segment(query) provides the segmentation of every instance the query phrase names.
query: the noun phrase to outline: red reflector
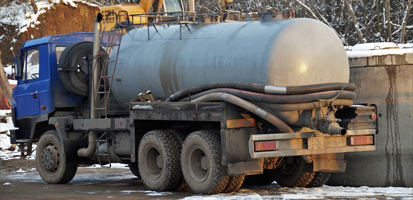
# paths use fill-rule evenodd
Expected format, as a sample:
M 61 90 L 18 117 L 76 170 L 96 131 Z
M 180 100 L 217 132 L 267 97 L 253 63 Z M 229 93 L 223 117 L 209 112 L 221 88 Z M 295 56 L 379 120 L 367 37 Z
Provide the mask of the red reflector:
M 254 142 L 254 151 L 263 151 L 276 150 L 277 148 L 277 142 L 275 141 L 266 141 L 262 142 Z
M 370 145 L 374 144 L 373 136 L 356 136 L 348 138 L 350 139 L 350 145 L 354 146 L 359 145 Z
M 376 114 L 373 113 L 371 116 L 371 119 L 376 120 L 377 117 Z

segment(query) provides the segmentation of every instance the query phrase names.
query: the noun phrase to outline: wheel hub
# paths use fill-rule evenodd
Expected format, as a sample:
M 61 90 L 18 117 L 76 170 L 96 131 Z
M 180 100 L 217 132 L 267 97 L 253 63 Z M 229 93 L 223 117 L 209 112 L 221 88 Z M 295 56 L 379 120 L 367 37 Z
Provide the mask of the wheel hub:
M 163 164 L 162 157 L 159 152 L 157 148 L 153 146 L 150 146 L 150 147 L 146 149 L 144 154 L 145 156 L 145 162 L 144 167 L 147 171 L 150 179 L 156 180 L 161 176 Z
M 156 163 L 159 168 L 162 168 L 162 156 L 160 155 L 159 154 L 156 158 Z
M 57 148 L 53 145 L 49 145 L 42 150 L 41 159 L 43 167 L 48 170 L 52 171 L 56 171 L 58 167 L 59 163 L 59 154 Z
M 204 151 L 199 147 L 195 147 L 190 151 L 189 160 L 189 165 L 190 171 L 189 171 L 194 180 L 198 182 L 203 182 L 207 179 L 209 172 L 209 163 Z
M 201 159 L 201 166 L 203 170 L 207 170 L 208 168 L 208 161 L 206 157 L 207 156 L 203 156 Z

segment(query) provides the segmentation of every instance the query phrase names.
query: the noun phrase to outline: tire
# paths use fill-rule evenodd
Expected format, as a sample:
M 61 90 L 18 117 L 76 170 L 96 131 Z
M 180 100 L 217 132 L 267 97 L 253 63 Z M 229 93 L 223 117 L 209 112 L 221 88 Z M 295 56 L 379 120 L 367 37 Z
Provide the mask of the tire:
M 178 140 L 179 144 L 179 156 L 181 153 L 182 149 L 182 145 L 187 135 L 187 134 L 184 133 L 178 130 L 174 129 L 167 129 L 166 131 L 170 134 L 171 134 Z M 188 184 L 185 181 L 182 174 L 182 181 L 179 186 L 176 190 L 177 191 L 183 191 L 189 188 Z M 181 175 L 182 173 L 182 169 L 180 161 L 179 163 L 181 171 Z
M 280 167 L 275 169 L 275 180 L 280 186 L 287 187 L 304 187 L 308 185 L 310 183 L 314 176 L 314 172 L 312 170 L 312 166 L 307 164 L 302 157 L 298 156 L 299 157 L 291 157 L 283 160 L 284 164 L 283 162 Z
M 305 187 L 319 187 L 323 186 L 327 182 L 331 175 L 331 173 L 325 172 L 314 172 L 314 176 L 312 181 Z M 313 171 L 313 163 L 308 163 L 309 167 L 311 167 L 311 171 Z
M 221 165 L 221 147 L 220 136 L 218 132 L 205 130 L 201 130 L 192 133 L 186 138 L 182 147 L 181 159 L 182 169 L 185 180 L 193 193 L 202 194 L 214 194 L 222 192 L 226 188 L 228 181 L 227 170 L 226 166 Z
M 270 170 L 264 169 L 263 172 L 263 174 L 253 175 L 246 176 L 244 181 L 244 185 L 256 185 L 254 186 L 266 185 L 270 184 L 275 181 L 275 171 L 274 169 Z
M 77 170 L 77 163 L 69 163 L 67 158 L 68 156 L 64 150 L 56 131 L 47 131 L 41 136 L 37 145 L 36 157 L 36 161 L 37 169 L 40 175 L 45 182 L 53 184 L 63 184 L 71 181 L 75 175 Z
M 229 193 L 234 192 L 239 190 L 239 189 L 243 184 L 245 177 L 246 176 L 243 175 L 239 176 L 230 176 L 228 180 L 227 186 L 226 187 L 223 191 L 223 193 Z
M 93 60 L 93 43 L 88 41 L 84 41 L 73 44 L 65 49 L 62 53 L 59 62 L 58 67 L 63 70 L 58 71 L 61 82 L 67 90 L 75 94 L 83 96 L 88 96 L 89 81 L 88 78 L 89 70 L 92 66 Z M 76 68 L 79 64 L 80 70 L 70 70 Z M 101 47 L 100 51 L 104 51 Z
M 179 143 L 175 137 L 164 130 L 155 130 L 147 133 L 143 136 L 140 142 L 138 154 L 138 159 L 139 173 L 143 182 L 147 188 L 157 191 L 175 190 L 182 181 L 182 174 L 179 161 L 180 153 L 180 147 Z
M 331 173 L 325 172 L 314 172 L 314 176 L 310 183 L 305 187 L 320 187 L 324 185 L 327 182 L 331 175 Z M 312 163 L 308 164 L 312 166 Z
M 141 179 L 141 177 L 139 173 L 139 169 L 138 162 L 132 163 L 132 162 L 128 164 L 130 165 L 128 165 L 131 172 L 139 179 Z

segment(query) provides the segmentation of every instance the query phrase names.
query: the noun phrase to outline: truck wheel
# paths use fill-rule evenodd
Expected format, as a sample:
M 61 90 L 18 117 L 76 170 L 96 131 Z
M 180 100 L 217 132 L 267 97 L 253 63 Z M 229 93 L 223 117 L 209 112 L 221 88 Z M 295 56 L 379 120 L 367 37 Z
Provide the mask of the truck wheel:
M 320 187 L 324 185 L 327 182 L 331 175 L 331 173 L 325 172 L 314 172 L 314 177 L 311 181 L 306 187 Z
M 37 145 L 36 157 L 36 161 L 37 169 L 40 175 L 45 182 L 55 184 L 61 184 L 66 183 L 72 180 L 76 173 L 77 169 L 77 164 L 73 163 L 68 163 L 66 152 L 65 152 L 56 131 L 46 131 L 41 137 Z
M 141 179 L 141 177 L 139 173 L 139 167 L 137 162 L 133 163 L 132 162 L 128 164 L 130 165 L 128 165 L 131 172 L 139 179 Z
M 314 173 L 312 170 L 312 166 L 307 164 L 302 157 L 290 157 L 288 158 L 284 158 L 283 162 L 280 167 L 275 169 L 275 180 L 280 186 L 287 187 L 304 187 L 308 185 L 313 178 L 314 177 Z
M 179 160 L 180 147 L 179 143 L 175 137 L 164 130 L 155 130 L 147 133 L 143 136 L 140 142 L 138 154 L 138 163 L 140 175 L 143 182 L 149 189 L 158 191 L 175 190 L 182 181 L 182 175 Z
M 58 73 L 62 83 L 66 89 L 75 94 L 83 96 L 88 96 L 88 80 L 89 68 L 92 67 L 93 59 L 93 43 L 88 41 L 83 41 L 71 45 L 64 50 L 61 55 L 58 66 L 61 70 L 57 71 L 60 73 Z M 101 47 L 100 51 L 104 51 Z
M 226 187 L 223 191 L 223 193 L 229 193 L 237 191 L 242 185 L 244 181 L 245 177 L 246 176 L 242 175 L 240 176 L 230 176 L 228 180 L 227 186 Z
M 174 129 L 167 129 L 166 131 L 170 134 L 174 135 L 177 140 L 178 140 L 179 144 L 179 151 L 180 149 L 179 155 L 181 155 L 182 145 L 187 135 L 187 134 L 184 133 L 178 130 Z M 187 183 L 185 181 L 182 174 L 182 181 L 180 185 L 176 190 L 178 191 L 182 191 L 187 189 L 189 187 Z M 179 162 L 180 167 L 181 171 L 181 175 L 182 173 L 181 163 Z
M 219 133 L 214 131 L 202 130 L 191 133 L 185 140 L 182 148 L 181 161 L 183 174 L 185 179 L 192 191 L 192 192 L 202 194 L 214 194 L 222 192 L 228 184 L 227 168 L 221 164 L 221 146 Z
M 275 171 L 274 169 L 268 170 L 269 169 L 264 169 L 263 172 L 263 174 L 253 175 L 246 176 L 244 181 L 244 185 L 256 185 L 254 186 L 266 185 L 270 184 L 275 181 Z

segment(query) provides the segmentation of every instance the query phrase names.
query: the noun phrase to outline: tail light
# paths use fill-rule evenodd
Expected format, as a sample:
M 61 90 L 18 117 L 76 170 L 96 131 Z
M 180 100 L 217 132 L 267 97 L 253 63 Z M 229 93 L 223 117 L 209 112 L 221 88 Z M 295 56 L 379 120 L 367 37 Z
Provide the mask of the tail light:
M 266 151 L 277 150 L 277 141 L 262 141 L 258 142 L 254 142 L 254 151 Z
M 374 137 L 372 136 L 352 136 L 354 137 L 349 137 L 348 140 L 348 144 L 352 146 L 365 145 L 373 145 L 374 143 Z

